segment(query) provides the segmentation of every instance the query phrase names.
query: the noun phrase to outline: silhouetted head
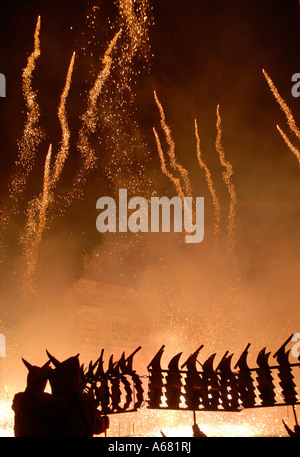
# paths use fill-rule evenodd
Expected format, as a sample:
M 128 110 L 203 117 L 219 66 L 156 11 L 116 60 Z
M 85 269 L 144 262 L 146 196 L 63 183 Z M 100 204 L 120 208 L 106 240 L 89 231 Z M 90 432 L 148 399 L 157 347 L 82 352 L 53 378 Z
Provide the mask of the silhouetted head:
M 53 356 L 47 351 L 46 351 L 50 360 L 53 364 L 55 368 L 51 372 L 49 379 L 52 391 L 52 394 L 59 395 L 67 395 L 76 393 L 80 392 L 80 372 L 79 353 L 75 356 L 71 357 L 64 361 L 60 362 Z
M 50 360 L 41 367 L 31 365 L 31 364 L 22 358 L 23 363 L 28 368 L 27 383 L 26 392 L 31 392 L 40 393 L 44 391 L 47 383 L 47 381 L 51 372 L 50 364 Z
M 259 353 L 257 359 L 257 364 L 262 368 L 267 368 L 269 367 L 268 363 L 269 355 L 270 357 L 270 352 L 266 353 L 266 348 L 263 348 Z

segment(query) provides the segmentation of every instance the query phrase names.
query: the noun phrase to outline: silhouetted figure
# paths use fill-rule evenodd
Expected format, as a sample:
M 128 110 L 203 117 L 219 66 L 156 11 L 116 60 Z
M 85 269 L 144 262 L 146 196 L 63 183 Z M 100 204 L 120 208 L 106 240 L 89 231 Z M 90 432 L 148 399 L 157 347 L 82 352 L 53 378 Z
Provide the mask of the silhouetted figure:
M 90 437 L 104 432 L 108 426 L 108 419 L 101 417 L 99 412 L 96 407 L 93 396 L 83 393 L 80 384 L 80 368 L 78 355 L 70 358 L 62 362 L 60 362 L 47 352 L 49 358 L 56 368 L 50 372 L 49 381 L 52 389 L 51 402 L 47 405 L 45 421 L 48 426 L 49 436 L 82 437 Z
M 166 393 L 168 409 L 179 409 L 179 405 L 181 402 L 182 391 L 181 390 L 182 386 L 183 386 L 181 378 L 181 374 L 178 367 L 179 359 L 182 353 L 180 353 L 172 358 L 168 366 L 168 370 L 166 378 Z
M 262 403 L 262 406 L 273 406 L 275 403 L 275 394 L 274 389 L 273 378 L 271 374 L 271 371 L 269 367 L 268 360 L 270 353 L 265 353 L 266 348 L 263 348 L 260 352 L 257 358 L 257 363 L 259 367 L 256 371 L 257 371 L 257 380 L 258 384 L 257 386 Z
M 150 373 L 149 376 L 149 387 L 148 385 L 149 393 L 149 408 L 159 408 L 161 403 L 162 391 L 164 384 L 164 377 L 162 373 L 161 364 L 161 359 L 165 346 L 162 346 L 153 359 L 147 367 Z
M 133 406 L 133 409 L 136 410 L 141 406 L 144 400 L 144 390 L 142 386 L 142 382 L 140 378 L 137 374 L 135 370 L 133 370 L 133 358 L 136 353 L 141 349 L 140 345 L 131 355 L 120 364 L 120 368 L 121 372 L 124 376 L 126 375 L 131 377 L 135 391 L 135 396 L 136 400 Z
M 15 436 L 32 437 L 88 437 L 104 432 L 109 426 L 108 419 L 100 416 L 92 396 L 83 393 L 80 382 L 80 368 L 78 356 L 72 357 L 61 363 L 47 352 L 50 360 L 41 368 L 31 366 L 28 362 L 23 361 L 29 370 L 25 392 L 16 394 L 12 407 L 15 412 Z M 44 392 L 48 379 L 53 393 L 49 394 Z M 55 368 L 53 369 L 49 366 L 51 361 Z
M 109 360 L 107 375 L 110 382 L 111 388 L 111 412 L 120 412 L 121 410 L 120 401 L 121 403 L 121 395 L 122 393 L 120 387 L 120 375 L 119 366 L 118 362 L 113 362 L 113 356 L 112 354 Z
M 125 411 L 128 409 L 132 401 L 133 396 L 133 392 L 131 386 L 131 385 L 126 375 L 126 369 L 125 354 L 124 351 L 118 363 L 120 371 L 120 380 L 124 386 L 125 392 L 125 401 L 122 407 L 122 410 Z
M 279 364 L 278 369 L 278 376 L 280 380 L 280 384 L 282 391 L 282 395 L 286 404 L 292 405 L 297 402 L 297 394 L 295 389 L 296 385 L 293 381 L 294 377 L 292 373 L 292 369 L 289 362 L 289 355 L 290 351 L 285 351 L 285 345 L 289 342 L 292 337 L 292 335 L 279 349 L 274 356 L 278 363 Z
M 181 368 L 187 367 L 187 372 L 185 382 L 185 396 L 186 404 L 189 410 L 198 410 L 201 403 L 204 392 L 203 385 L 203 381 L 201 376 L 197 369 L 196 362 L 197 364 L 197 358 L 200 351 L 203 347 L 202 345 L 192 354 L 191 354 Z
M 27 385 L 24 392 L 17 393 L 14 397 L 12 405 L 12 408 L 15 414 L 14 423 L 14 433 L 16 437 L 37 437 L 42 436 L 46 432 L 43 428 L 43 424 L 39 419 L 41 411 L 41 404 L 47 401 L 49 396 L 51 395 L 44 392 L 51 369 L 49 361 L 41 367 L 31 365 L 30 363 L 23 359 L 22 360 L 28 370 L 27 381 Z
M 237 376 L 237 383 L 241 401 L 244 408 L 251 408 L 255 406 L 255 391 L 254 382 L 249 368 L 247 362 L 248 350 L 250 346 L 250 342 L 241 355 L 234 368 L 236 369 L 238 366 L 239 370 Z
M 104 350 L 102 350 L 101 354 L 96 364 L 97 368 L 95 373 L 92 378 L 91 392 L 95 397 L 97 406 L 101 405 L 101 410 L 103 414 L 108 414 L 110 411 L 110 392 L 108 382 L 108 375 L 109 377 L 108 370 L 104 373 L 103 365 L 104 361 L 103 360 L 103 356 Z M 87 381 L 88 383 L 88 378 Z
M 220 388 L 220 399 L 222 403 L 223 410 L 233 411 L 238 409 L 240 405 L 238 399 L 239 401 L 239 394 L 237 386 L 237 380 L 235 375 L 231 369 L 231 361 L 233 354 L 228 356 L 228 350 L 224 355 L 215 371 L 220 372 L 219 376 Z
M 100 407 L 102 414 L 110 414 L 136 410 L 140 407 L 144 400 L 142 383 L 140 378 L 133 369 L 133 356 L 141 349 L 140 345 L 129 357 L 125 358 L 125 353 L 123 352 L 119 360 L 114 363 L 112 354 L 109 360 L 108 369 L 104 372 L 103 365 L 103 356 L 104 350 L 102 349 L 101 354 L 95 363 L 90 362 L 86 370 L 82 365 L 80 375 L 80 383 L 83 391 L 93 397 L 97 407 Z
M 218 377 L 213 367 L 213 364 L 216 353 L 214 353 L 206 360 L 202 366 L 203 372 L 202 377 L 205 388 L 205 394 L 203 397 L 203 403 L 206 410 L 218 410 L 219 400 L 220 394 L 219 389 L 220 389 Z

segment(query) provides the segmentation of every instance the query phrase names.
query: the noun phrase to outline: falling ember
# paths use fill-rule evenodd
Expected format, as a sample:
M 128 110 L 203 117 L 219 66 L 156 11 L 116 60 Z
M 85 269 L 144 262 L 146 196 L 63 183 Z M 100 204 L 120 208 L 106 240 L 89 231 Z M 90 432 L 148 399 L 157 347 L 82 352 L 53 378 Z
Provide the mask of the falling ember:
M 51 180 L 51 187 L 55 184 L 59 178 L 65 162 L 68 156 L 69 150 L 70 131 L 68 127 L 67 117 L 66 112 L 66 102 L 69 92 L 71 84 L 72 79 L 72 75 L 74 67 L 75 57 L 75 53 L 73 53 L 67 74 L 65 86 L 61 96 L 60 104 L 58 110 L 58 115 L 61 126 L 62 132 L 62 141 L 60 150 L 57 155 L 55 162 L 53 176 Z
M 213 181 L 210 170 L 202 158 L 200 146 L 200 138 L 198 130 L 197 120 L 195 120 L 195 134 L 197 142 L 197 158 L 200 166 L 205 172 L 207 182 L 210 193 L 212 197 L 214 207 L 215 215 L 215 235 L 218 235 L 220 233 L 221 215 L 221 210 L 219 201 L 215 190 Z
M 149 39 L 148 32 L 149 18 L 151 9 L 148 0 L 118 0 L 116 3 L 119 10 L 119 14 L 122 21 L 122 25 L 126 30 L 129 40 L 129 47 L 124 58 L 130 63 L 134 55 L 135 55 L 142 50 L 145 51 L 144 57 L 147 59 L 145 54 L 149 52 Z
M 185 188 L 185 196 L 192 196 L 192 190 L 190 180 L 188 176 L 188 171 L 184 167 L 177 163 L 175 152 L 175 144 L 172 138 L 170 129 L 166 123 L 165 114 L 162 105 L 158 99 L 155 91 L 154 93 L 154 97 L 161 116 L 161 125 L 163 130 L 165 134 L 166 140 L 169 147 L 168 152 L 168 157 L 169 155 L 171 165 L 174 170 L 179 172 L 184 182 Z
M 34 37 L 34 49 L 28 59 L 27 65 L 23 71 L 23 93 L 26 103 L 28 111 L 27 114 L 27 121 L 24 130 L 22 139 L 19 144 L 19 158 L 16 163 L 17 171 L 10 186 L 10 194 L 12 199 L 17 202 L 23 193 L 27 178 L 33 167 L 36 153 L 36 149 L 42 138 L 41 130 L 35 125 L 38 123 L 40 116 L 40 111 L 37 99 L 37 93 L 32 90 L 32 76 L 36 65 L 36 61 L 39 57 L 41 53 L 40 48 L 40 41 L 39 37 L 41 24 L 41 18 L 39 15 L 37 22 Z
M 300 152 L 298 148 L 293 145 L 287 136 L 281 129 L 278 125 L 276 126 L 279 132 L 287 145 L 293 153 L 294 153 L 298 160 L 300 166 Z
M 118 5 L 119 5 L 120 13 L 124 18 L 127 26 L 132 44 L 134 50 L 139 44 L 141 34 L 140 25 L 138 20 L 135 14 L 134 7 L 132 0 L 119 0 Z
M 115 12 L 115 18 L 110 24 L 110 29 L 114 34 L 121 29 L 122 34 L 118 44 L 111 70 L 114 77 L 108 79 L 105 89 L 101 94 L 101 108 L 97 114 L 99 121 L 99 141 L 106 153 L 105 159 L 102 164 L 105 173 L 112 187 L 116 189 L 126 185 L 129 190 L 136 193 L 145 188 L 145 165 L 140 158 L 142 149 L 146 150 L 146 145 L 136 115 L 137 111 L 135 85 L 142 72 L 149 72 L 151 58 L 149 33 L 149 29 L 152 23 L 152 7 L 148 0 L 114 0 Z M 92 7 L 87 18 L 87 24 L 89 32 L 85 39 L 87 43 L 84 49 L 93 44 L 96 53 L 97 45 L 96 43 L 98 31 L 104 26 L 97 21 L 99 8 L 96 1 L 90 3 Z M 79 181 L 85 174 L 83 170 L 74 184 L 74 188 L 81 185 Z M 147 149 L 146 154 L 150 159 L 150 154 Z M 151 180 L 147 178 L 149 187 Z
M 164 155 L 159 138 L 159 137 L 154 127 L 153 130 L 155 138 L 161 163 L 161 167 L 162 171 L 170 180 L 173 183 L 178 195 L 182 201 L 183 203 L 184 201 L 184 192 L 181 185 L 180 179 L 175 177 L 173 174 L 168 171 L 166 165 Z
M 216 125 L 217 129 L 217 136 L 215 145 L 220 159 L 221 165 L 226 169 L 223 173 L 223 177 L 226 185 L 228 189 L 230 196 L 230 203 L 228 221 L 228 232 L 232 248 L 234 243 L 235 221 L 235 210 L 237 202 L 237 197 L 234 185 L 232 181 L 233 172 L 233 168 L 230 162 L 226 160 L 224 150 L 222 144 L 222 138 L 221 119 L 218 104 L 217 109 L 217 121 Z

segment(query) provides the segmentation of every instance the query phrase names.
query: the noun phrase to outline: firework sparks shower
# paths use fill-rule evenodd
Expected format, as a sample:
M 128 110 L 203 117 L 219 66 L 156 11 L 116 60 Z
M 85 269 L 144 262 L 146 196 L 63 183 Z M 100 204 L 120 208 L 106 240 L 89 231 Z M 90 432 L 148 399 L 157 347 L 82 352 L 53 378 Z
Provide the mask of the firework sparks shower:
M 60 178 L 69 155 L 71 134 L 68 123 L 66 105 L 72 81 L 76 54 L 72 55 L 58 109 L 58 118 L 60 123 L 62 138 L 59 150 L 51 166 L 51 161 L 53 146 L 49 148 L 45 164 L 43 191 L 39 197 L 34 197 L 29 203 L 25 212 L 26 216 L 25 228 L 20 237 L 20 243 L 24 245 L 25 269 L 23 282 L 24 286 L 24 295 L 27 301 L 34 290 L 34 278 L 37 266 L 39 248 L 45 230 L 53 218 L 64 213 L 73 200 L 83 198 L 87 176 L 95 167 L 98 158 L 89 139 L 97 130 L 99 124 L 102 120 L 99 99 L 101 94 L 105 99 L 104 87 L 108 82 L 112 70 L 119 65 L 124 66 L 128 74 L 124 80 L 120 80 L 119 89 L 119 98 L 124 96 L 123 92 L 131 86 L 130 68 L 133 57 L 144 44 L 143 40 L 147 41 L 146 20 L 147 1 L 140 5 L 141 20 L 134 13 L 132 2 L 120 2 L 119 11 L 122 27 L 126 29 L 131 42 L 130 53 L 115 52 L 116 45 L 123 32 L 121 27 L 114 35 L 100 61 L 101 68 L 96 77 L 88 94 L 86 112 L 82 115 L 77 147 L 82 159 L 81 167 L 75 178 L 72 190 L 61 196 L 56 194 L 56 186 Z M 33 72 L 36 68 L 36 62 L 41 54 L 40 38 L 41 20 L 39 15 L 37 22 L 34 37 L 34 49 L 28 59 L 27 65 L 23 72 L 23 92 L 28 110 L 27 119 L 19 149 L 19 159 L 16 165 L 16 172 L 10 187 L 10 198 L 17 203 L 24 191 L 27 179 L 35 164 L 35 159 L 38 147 L 44 137 L 37 126 L 41 115 L 36 93 L 32 87 Z M 8 224 L 10 216 L 3 210 L 1 219 L 2 225 L 2 239 L 5 240 L 5 230 Z M 127 68 L 124 64 L 124 58 L 127 59 Z M 10 213 L 16 212 L 16 204 L 14 210 Z
M 94 151 L 90 144 L 90 137 L 92 133 L 95 133 L 99 120 L 99 110 L 98 103 L 99 97 L 103 90 L 104 85 L 109 77 L 113 61 L 111 54 L 123 30 L 119 30 L 110 43 L 104 55 L 102 63 L 104 68 L 99 73 L 92 87 L 89 92 L 86 112 L 82 117 L 82 125 L 79 134 L 78 148 L 83 159 L 83 165 L 73 185 L 73 190 L 64 198 L 69 205 L 74 198 L 78 198 L 83 195 L 83 188 L 88 174 L 95 166 L 97 158 Z

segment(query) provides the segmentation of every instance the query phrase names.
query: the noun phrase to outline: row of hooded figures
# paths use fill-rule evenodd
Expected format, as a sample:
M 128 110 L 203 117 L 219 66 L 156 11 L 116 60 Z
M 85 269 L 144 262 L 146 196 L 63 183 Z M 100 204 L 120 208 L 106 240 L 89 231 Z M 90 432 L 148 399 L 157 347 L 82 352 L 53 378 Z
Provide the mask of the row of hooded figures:
M 180 370 L 179 363 L 182 353 L 178 354 L 171 359 L 167 370 L 161 370 L 161 361 L 164 345 L 158 352 L 148 367 L 150 373 L 149 378 L 149 407 L 156 409 L 176 409 L 216 411 L 238 411 L 245 408 L 276 406 L 280 404 L 293 405 L 297 404 L 298 400 L 292 368 L 300 364 L 289 364 L 289 351 L 286 352 L 283 346 L 274 355 L 279 365 L 269 366 L 270 351 L 268 354 L 265 348 L 260 351 L 257 358 L 257 368 L 250 369 L 247 363 L 248 350 L 251 344 L 248 344 L 232 370 L 231 365 L 233 354 L 225 353 L 218 365 L 214 369 L 215 352 L 202 365 L 198 360 L 198 355 L 203 346 L 199 347 L 183 364 Z M 273 370 L 277 372 L 279 380 L 281 398 L 278 403 L 278 396 L 272 374 Z M 197 364 L 201 365 L 201 370 L 197 371 Z
M 179 367 L 181 353 L 172 358 L 166 371 L 161 368 L 161 360 L 164 350 L 163 345 L 148 366 L 148 390 L 146 399 L 142 378 L 133 368 L 133 357 L 142 347 L 138 347 L 128 358 L 124 352 L 120 359 L 114 362 L 112 355 L 109 360 L 108 368 L 104 371 L 103 349 L 99 358 L 85 367 L 79 363 L 79 354 L 62 362 L 59 361 L 47 351 L 48 361 L 41 367 L 34 366 L 22 359 L 28 370 L 27 385 L 24 392 L 16 393 L 12 406 L 15 413 L 15 436 L 92 436 L 105 433 L 109 427 L 109 415 L 123 412 L 136 411 L 144 404 L 153 409 L 174 409 L 220 411 L 238 411 L 244 408 L 299 404 L 292 368 L 299 367 L 300 363 L 290 364 L 289 359 L 289 352 L 284 349 L 290 339 L 273 355 L 279 365 L 270 366 L 268 361 L 270 353 L 266 353 L 266 347 L 257 356 L 257 368 L 249 369 L 247 362 L 249 343 L 243 352 L 235 366 L 233 371 L 231 367 L 232 357 L 227 351 L 216 368 L 213 367 L 216 354 L 212 354 L 202 365 L 197 359 L 202 345 Z M 281 390 L 279 403 L 272 374 L 273 370 L 277 371 Z M 51 388 L 51 393 L 45 392 L 48 381 Z M 197 364 L 201 364 L 201 371 L 197 370 Z M 256 372 L 256 380 L 252 377 Z

